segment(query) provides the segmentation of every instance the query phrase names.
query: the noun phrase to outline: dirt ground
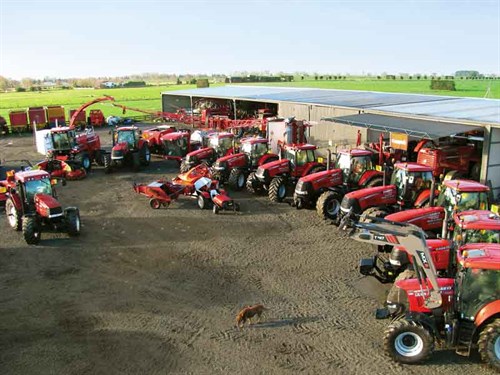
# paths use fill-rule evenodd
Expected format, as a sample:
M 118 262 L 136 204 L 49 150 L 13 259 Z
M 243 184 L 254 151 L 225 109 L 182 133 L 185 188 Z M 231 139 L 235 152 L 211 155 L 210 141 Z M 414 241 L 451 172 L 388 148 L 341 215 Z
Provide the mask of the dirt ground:
M 350 240 L 319 219 L 314 211 L 298 211 L 285 204 L 272 204 L 264 197 L 255 197 L 244 192 L 232 194 L 241 203 L 242 213 L 214 215 L 211 210 L 200 211 L 194 200 L 184 197 L 166 209 L 151 210 L 146 199 L 131 190 L 132 181 L 148 182 L 161 177 L 174 177 L 177 165 L 154 158 L 150 166 L 140 173 L 123 170 L 108 176 L 97 166 L 86 180 L 70 182 L 57 188 L 62 204 L 79 206 L 82 219 L 82 235 L 71 239 L 64 234 L 43 233 L 40 246 L 26 246 L 20 233 L 8 228 L 3 210 L 0 216 L 0 374 L 273 374 L 302 372 L 309 374 L 450 374 L 461 373 L 488 374 L 493 372 L 481 364 L 477 354 L 470 358 L 462 358 L 449 351 L 438 351 L 426 365 L 402 366 L 387 359 L 382 351 L 382 333 L 388 322 L 374 320 L 374 312 L 386 290 L 374 280 L 361 277 L 357 270 L 358 260 L 371 254 L 371 248 Z M 38 161 L 31 137 L 0 138 L 0 159 L 27 158 Z M 269 309 L 263 322 L 239 331 L 234 326 L 235 315 L 244 305 L 263 302 Z M 106 131 L 100 131 L 101 139 L 108 143 L 111 137 Z

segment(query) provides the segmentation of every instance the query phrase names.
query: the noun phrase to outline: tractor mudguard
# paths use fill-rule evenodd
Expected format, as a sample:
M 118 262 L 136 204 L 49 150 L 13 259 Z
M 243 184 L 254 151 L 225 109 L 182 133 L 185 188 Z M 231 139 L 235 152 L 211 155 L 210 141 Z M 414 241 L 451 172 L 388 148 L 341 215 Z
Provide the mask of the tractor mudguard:
M 425 189 L 427 190 L 422 191 L 417 198 L 414 203 L 414 206 L 418 208 L 421 207 L 425 206 L 429 201 L 430 197 L 430 189 Z M 439 194 L 439 191 L 437 190 L 435 190 L 434 198 L 435 196 L 436 198 Z
M 383 172 L 375 170 L 367 170 L 369 171 L 365 171 L 359 180 L 358 184 L 360 185 L 358 186 L 364 186 L 372 180 L 373 178 L 378 177 L 383 177 Z
M 302 174 L 302 176 L 306 176 L 310 174 L 311 170 L 318 167 L 322 167 L 324 169 L 320 169 L 318 168 L 317 172 L 324 170 L 326 170 L 326 166 L 324 164 L 316 162 L 311 162 L 313 163 L 308 163 L 308 164 L 304 170 L 304 171 Z
M 422 325 L 437 338 L 442 337 L 436 325 L 436 322 L 432 315 L 427 314 L 423 313 L 413 312 L 408 312 L 404 317 L 407 321 L 412 322 L 418 323 Z M 397 320 L 399 317 L 393 320 Z
M 66 216 L 68 212 L 74 211 L 73 212 L 79 213 L 79 209 L 76 207 L 70 206 L 72 207 L 66 207 L 64 210 L 64 215 Z
M 494 317 L 499 318 L 500 314 L 500 300 L 495 300 L 482 307 L 476 315 L 474 320 L 476 327 L 479 327 L 484 323 Z
M 259 166 L 265 164 L 269 162 L 274 161 L 279 159 L 278 155 L 267 153 L 269 154 L 264 154 L 258 161 L 257 165 Z
M 16 209 L 18 210 L 22 210 L 22 203 L 20 198 L 19 195 L 11 190 L 10 196 L 13 202 Z

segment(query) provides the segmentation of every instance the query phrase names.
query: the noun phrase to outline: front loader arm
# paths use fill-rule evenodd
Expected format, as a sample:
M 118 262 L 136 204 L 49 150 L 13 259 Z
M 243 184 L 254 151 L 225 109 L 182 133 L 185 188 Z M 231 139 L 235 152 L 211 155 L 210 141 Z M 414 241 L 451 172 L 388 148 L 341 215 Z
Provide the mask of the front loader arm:
M 412 224 L 393 222 L 381 219 L 373 218 L 369 218 L 374 221 L 370 223 L 356 223 L 355 228 L 349 236 L 356 241 L 379 245 L 388 245 L 392 246 L 399 245 L 404 246 L 407 252 L 412 256 L 421 288 L 423 288 L 423 278 L 426 278 L 431 282 L 432 288 L 426 301 L 426 306 L 431 309 L 439 307 L 442 303 L 442 299 L 439 289 L 437 277 L 437 272 L 425 240 L 425 234 L 422 229 Z
M 74 124 L 80 112 L 84 110 L 88 107 L 96 103 L 109 100 L 114 102 L 114 98 L 110 96 L 102 96 L 104 97 L 97 98 L 91 101 L 84 104 L 75 111 L 70 120 L 69 125 L 69 126 L 72 130 L 75 126 Z

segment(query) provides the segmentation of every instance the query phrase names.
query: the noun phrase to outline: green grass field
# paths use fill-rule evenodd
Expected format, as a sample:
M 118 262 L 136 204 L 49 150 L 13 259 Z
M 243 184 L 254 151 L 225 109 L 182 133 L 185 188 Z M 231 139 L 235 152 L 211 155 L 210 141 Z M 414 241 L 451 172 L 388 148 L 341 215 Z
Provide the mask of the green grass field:
M 196 85 L 169 85 L 167 86 L 151 86 L 139 88 L 90 89 L 55 90 L 36 92 L 24 92 L 0 93 L 0 115 L 8 119 L 8 111 L 13 110 L 25 109 L 30 106 L 63 105 L 67 111 L 78 107 L 82 104 L 100 96 L 107 95 L 113 96 L 117 103 L 144 109 L 161 110 L 161 92 L 165 91 L 183 89 L 191 89 Z M 484 97 L 489 86 L 490 88 L 489 98 L 500 99 L 500 80 L 455 80 L 457 91 L 438 91 L 430 90 L 430 80 L 382 80 L 363 78 L 354 78 L 343 80 L 332 81 L 317 80 L 307 80 L 301 81 L 299 77 L 295 82 L 281 83 L 264 83 L 260 85 L 275 86 L 303 87 L 390 92 L 415 93 L 437 95 L 443 95 L 467 97 Z M 92 108 L 102 109 L 106 117 L 112 115 L 122 116 L 122 109 L 114 107 L 110 102 L 97 103 Z M 140 113 L 128 111 L 126 116 L 140 115 Z M 259 85 L 253 83 L 247 85 Z

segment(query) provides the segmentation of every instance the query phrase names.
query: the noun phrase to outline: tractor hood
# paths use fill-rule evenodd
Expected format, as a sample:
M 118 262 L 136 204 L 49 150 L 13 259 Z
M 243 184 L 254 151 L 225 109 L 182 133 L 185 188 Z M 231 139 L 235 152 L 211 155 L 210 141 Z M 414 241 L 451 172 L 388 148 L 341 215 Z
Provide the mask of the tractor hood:
M 35 206 L 38 214 L 43 217 L 50 218 L 58 217 L 63 215 L 61 206 L 59 202 L 55 198 L 50 195 L 44 194 L 36 194 L 34 197 Z
M 260 166 L 259 169 L 266 170 L 270 170 L 279 169 L 283 167 L 289 168 L 288 167 L 290 161 L 287 159 L 280 159 L 282 160 L 278 160 L 267 163 Z
M 127 142 L 120 142 L 122 143 L 118 143 L 113 146 L 112 151 L 119 151 L 126 152 L 128 149 L 129 148 Z
M 415 209 L 411 209 L 391 214 L 386 216 L 385 219 L 390 221 L 411 223 L 425 230 L 440 229 L 442 226 L 445 215 L 444 207 L 438 206 L 440 207 L 431 207 Z
M 396 185 L 387 185 L 385 186 L 381 186 L 362 189 L 348 193 L 346 197 L 353 199 L 368 199 L 376 195 L 382 194 L 383 195 L 387 194 L 393 196 L 395 199 L 396 193 Z
M 186 160 L 190 160 L 192 158 L 202 159 L 210 157 L 213 153 L 213 148 L 207 147 L 203 148 L 201 148 L 197 150 L 189 152 L 186 156 Z
M 300 180 L 304 182 L 313 182 L 318 183 L 324 180 L 331 179 L 334 181 L 340 180 L 338 182 L 340 185 L 342 182 L 342 170 L 340 169 L 332 169 L 328 170 L 315 173 L 303 177 L 302 176 Z
M 238 154 L 233 154 L 222 157 L 217 159 L 218 162 L 228 162 L 228 163 L 232 162 L 233 159 L 236 159 L 247 156 L 243 153 L 236 153 Z
M 114 145 L 112 149 L 111 156 L 112 159 L 115 160 L 119 159 L 123 159 L 124 157 L 127 153 L 129 149 L 129 146 L 127 142 L 122 142 Z

